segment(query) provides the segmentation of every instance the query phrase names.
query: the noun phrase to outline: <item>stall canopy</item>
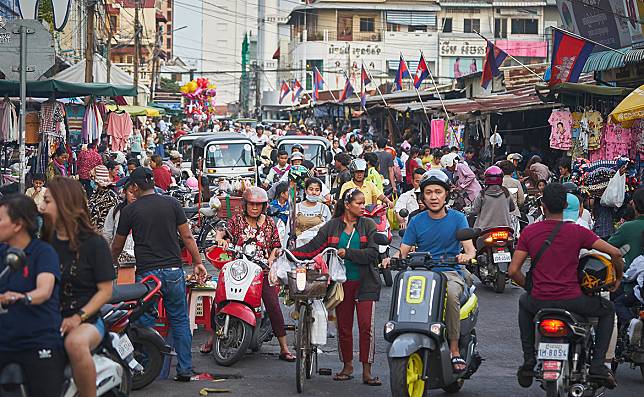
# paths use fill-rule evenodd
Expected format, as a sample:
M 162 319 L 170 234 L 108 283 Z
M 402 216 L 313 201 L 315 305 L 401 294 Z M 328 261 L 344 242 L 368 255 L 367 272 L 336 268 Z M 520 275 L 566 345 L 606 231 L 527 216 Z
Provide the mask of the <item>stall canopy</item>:
M 46 80 L 27 81 L 27 97 L 50 98 L 65 98 L 83 96 L 105 96 L 109 97 L 118 96 L 137 96 L 137 89 L 131 85 L 114 85 L 106 83 L 74 83 L 61 81 L 54 79 L 44 79 Z M 16 97 L 20 96 L 20 82 L 13 80 L 0 80 L 0 96 L 5 96 Z
M 111 105 L 107 105 L 106 108 L 112 111 L 121 110 L 125 111 L 131 115 L 129 116 L 139 116 L 158 117 L 166 113 L 163 109 L 150 107 L 138 106 L 125 106 Z
M 608 116 L 616 122 L 620 123 L 637 119 L 644 118 L 644 84 L 629 94 Z

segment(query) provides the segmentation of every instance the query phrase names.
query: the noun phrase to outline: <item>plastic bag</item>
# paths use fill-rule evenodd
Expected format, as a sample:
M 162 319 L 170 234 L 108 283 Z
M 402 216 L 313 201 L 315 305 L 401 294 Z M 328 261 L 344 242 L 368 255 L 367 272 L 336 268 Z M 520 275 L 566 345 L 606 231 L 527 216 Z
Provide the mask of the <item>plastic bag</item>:
M 342 259 L 336 255 L 331 255 L 327 262 L 329 270 L 329 275 L 331 280 L 340 283 L 346 282 L 346 268 Z
M 603 206 L 607 207 L 611 207 L 618 208 L 622 206 L 625 198 L 626 182 L 626 174 L 621 174 L 618 170 L 610 180 L 606 189 L 602 195 L 600 202 Z
M 327 340 L 327 321 L 328 314 L 324 304 L 323 304 L 322 300 L 314 300 L 312 307 L 312 315 L 314 320 L 312 325 L 311 334 L 311 344 L 319 346 L 326 344 Z
M 278 258 L 277 258 L 271 267 L 268 275 L 269 279 L 269 283 L 272 285 L 276 285 L 280 282 L 287 285 L 288 283 L 288 277 L 287 273 L 291 271 L 291 264 L 283 254 Z

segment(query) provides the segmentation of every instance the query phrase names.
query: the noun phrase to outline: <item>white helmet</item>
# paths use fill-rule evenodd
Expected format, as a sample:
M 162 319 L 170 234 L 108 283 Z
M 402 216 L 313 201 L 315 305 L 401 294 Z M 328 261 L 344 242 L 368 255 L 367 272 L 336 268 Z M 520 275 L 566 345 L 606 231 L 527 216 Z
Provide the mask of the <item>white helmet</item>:
M 457 163 L 459 159 L 459 155 L 456 153 L 449 153 L 449 154 L 442 156 L 440 162 L 441 166 L 445 168 L 450 167 Z

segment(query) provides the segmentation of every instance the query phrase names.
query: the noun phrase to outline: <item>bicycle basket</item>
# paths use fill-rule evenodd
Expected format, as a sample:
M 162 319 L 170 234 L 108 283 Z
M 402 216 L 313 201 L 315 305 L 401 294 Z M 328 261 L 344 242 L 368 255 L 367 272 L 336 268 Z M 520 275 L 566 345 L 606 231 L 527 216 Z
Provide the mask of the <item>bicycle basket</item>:
M 322 274 L 316 271 L 311 270 L 307 270 L 306 277 L 306 285 L 303 291 L 298 290 L 296 279 L 296 272 L 288 272 L 288 276 L 289 294 L 291 298 L 320 299 L 325 297 L 328 284 L 329 276 L 328 274 Z

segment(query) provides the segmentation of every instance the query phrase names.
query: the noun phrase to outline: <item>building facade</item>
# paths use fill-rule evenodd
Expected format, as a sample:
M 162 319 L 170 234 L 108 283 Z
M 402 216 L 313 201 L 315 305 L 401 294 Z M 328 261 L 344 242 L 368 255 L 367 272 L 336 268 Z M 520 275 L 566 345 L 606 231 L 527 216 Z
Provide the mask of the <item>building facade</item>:
M 18 0 L 0 0 L 0 16 L 8 20 L 11 20 L 19 17 L 19 13 Z

